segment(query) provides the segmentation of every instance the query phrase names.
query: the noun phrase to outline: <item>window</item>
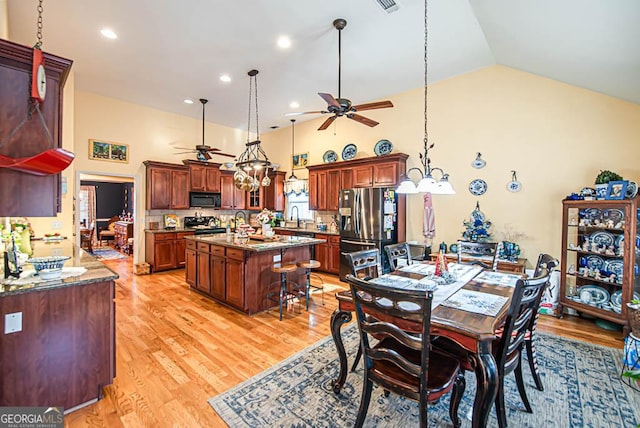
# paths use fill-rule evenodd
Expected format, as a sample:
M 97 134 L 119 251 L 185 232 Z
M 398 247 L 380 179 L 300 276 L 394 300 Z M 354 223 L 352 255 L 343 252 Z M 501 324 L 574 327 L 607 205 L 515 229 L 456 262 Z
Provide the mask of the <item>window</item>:
M 298 207 L 297 209 L 299 216 L 300 220 L 312 220 L 313 218 L 311 211 L 309 209 L 309 197 L 308 193 L 303 192 L 296 194 L 292 192 L 287 195 L 286 219 L 294 218 L 294 219 L 298 217 L 292 213 L 296 214 L 293 207 Z

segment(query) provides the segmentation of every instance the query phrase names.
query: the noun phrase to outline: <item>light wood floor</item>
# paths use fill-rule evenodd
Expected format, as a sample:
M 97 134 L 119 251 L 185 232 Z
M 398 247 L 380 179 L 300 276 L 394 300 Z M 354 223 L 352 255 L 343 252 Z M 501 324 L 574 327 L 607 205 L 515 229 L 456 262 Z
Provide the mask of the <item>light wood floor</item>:
M 65 426 L 142 427 L 212 427 L 226 426 L 206 401 L 251 377 L 330 334 L 329 322 L 331 314 L 336 307 L 333 291 L 325 294 L 325 306 L 321 305 L 320 296 L 314 298 L 308 312 L 301 305 L 301 311 L 288 311 L 283 321 L 279 322 L 276 310 L 250 317 L 218 304 L 188 288 L 184 280 L 184 269 L 138 277 L 132 273 L 132 264 L 130 258 L 104 262 L 121 276 L 116 282 L 116 378 L 114 384 L 104 388 L 104 398 L 96 403 L 65 416 Z M 560 320 L 547 316 L 540 316 L 539 330 L 608 346 L 623 348 L 622 333 L 600 329 L 590 321 L 573 316 Z M 335 276 L 326 275 L 325 280 L 334 284 L 341 284 Z

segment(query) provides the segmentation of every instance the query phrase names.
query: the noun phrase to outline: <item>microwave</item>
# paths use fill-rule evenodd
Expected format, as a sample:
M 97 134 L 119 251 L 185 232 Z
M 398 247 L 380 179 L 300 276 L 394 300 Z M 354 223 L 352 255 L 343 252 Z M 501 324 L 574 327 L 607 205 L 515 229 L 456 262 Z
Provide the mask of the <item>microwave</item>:
M 221 208 L 221 193 L 193 192 L 189 192 L 190 207 L 205 208 Z

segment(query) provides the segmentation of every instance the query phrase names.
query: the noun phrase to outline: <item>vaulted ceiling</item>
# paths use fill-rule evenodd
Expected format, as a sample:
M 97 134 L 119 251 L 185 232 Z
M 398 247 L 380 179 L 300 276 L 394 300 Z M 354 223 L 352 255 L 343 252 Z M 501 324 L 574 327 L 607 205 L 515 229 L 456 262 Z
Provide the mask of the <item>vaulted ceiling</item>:
M 424 2 L 415 0 L 395 0 L 398 9 L 388 14 L 376 0 L 325 0 L 321 1 L 275 0 L 221 1 L 215 0 L 44 0 L 43 50 L 72 59 L 77 89 L 200 119 L 199 98 L 207 98 L 207 121 L 245 130 L 247 126 L 250 69 L 258 69 L 258 99 L 260 131 L 265 133 L 272 126 L 286 126 L 290 122 L 284 113 L 326 109 L 326 104 L 316 93 L 327 92 L 337 96 L 338 33 L 332 25 L 335 18 L 345 18 L 348 23 L 342 34 L 342 95 L 356 104 L 390 98 L 394 94 L 423 85 Z M 429 83 L 497 64 L 507 66 L 640 104 L 640 0 L 428 0 Z M 36 40 L 37 0 L 7 0 L 9 39 L 31 46 Z M 105 39 L 98 31 L 107 26 L 119 34 L 116 40 Z M 275 44 L 280 35 L 290 36 L 291 48 L 281 49 Z M 218 79 L 228 73 L 232 82 L 224 83 Z M 190 106 L 182 102 L 187 97 L 197 101 Z M 304 115 L 300 119 L 316 118 L 320 115 Z M 289 106 L 293 100 L 300 104 L 296 109 Z

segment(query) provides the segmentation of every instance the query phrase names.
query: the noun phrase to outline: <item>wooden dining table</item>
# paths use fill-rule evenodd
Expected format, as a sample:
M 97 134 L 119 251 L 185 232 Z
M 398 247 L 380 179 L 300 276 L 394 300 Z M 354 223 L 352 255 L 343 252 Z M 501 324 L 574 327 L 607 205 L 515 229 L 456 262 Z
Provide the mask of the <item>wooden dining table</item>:
M 481 275 L 485 271 L 479 268 L 476 274 L 466 281 L 459 290 L 473 291 L 506 298 L 496 315 L 475 313 L 447 305 L 446 300 L 437 306 L 433 306 L 431 320 L 431 335 L 449 338 L 467 353 L 476 377 L 477 385 L 473 408 L 472 427 L 485 427 L 498 390 L 498 370 L 493 354 L 494 343 L 497 338 L 496 332 L 504 321 L 514 290 L 515 279 L 522 276 L 511 272 L 492 272 L 491 274 Z M 340 365 L 338 378 L 334 380 L 333 391 L 338 394 L 344 385 L 347 375 L 347 357 L 341 335 L 341 329 L 344 324 L 350 322 L 355 309 L 350 290 L 336 293 L 338 305 L 331 318 L 331 331 L 338 353 Z M 401 269 L 390 274 L 419 281 L 427 275 L 414 272 L 408 272 Z M 511 280 L 512 285 L 500 284 L 500 277 Z

